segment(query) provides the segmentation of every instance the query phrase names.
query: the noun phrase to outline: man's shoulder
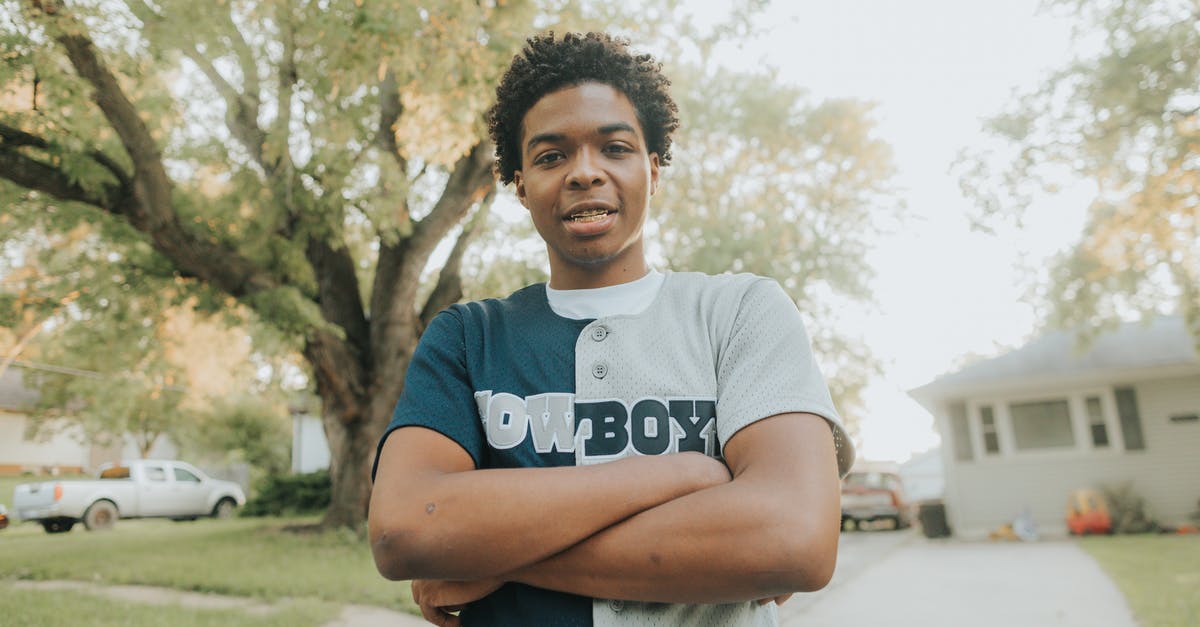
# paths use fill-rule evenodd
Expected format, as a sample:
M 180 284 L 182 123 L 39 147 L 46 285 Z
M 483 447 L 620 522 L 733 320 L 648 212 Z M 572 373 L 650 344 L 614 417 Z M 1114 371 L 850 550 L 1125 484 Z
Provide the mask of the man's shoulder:
M 772 279 L 750 273 L 726 273 L 713 275 L 699 272 L 672 272 L 670 276 L 673 289 L 679 297 L 704 301 L 711 300 L 728 303 L 730 299 L 740 300 L 750 290 L 778 284 Z
M 461 318 L 480 318 L 485 319 L 496 316 L 504 316 L 514 314 L 527 314 L 547 307 L 545 283 L 538 283 L 524 287 L 504 297 L 493 297 L 453 304 L 445 310 Z

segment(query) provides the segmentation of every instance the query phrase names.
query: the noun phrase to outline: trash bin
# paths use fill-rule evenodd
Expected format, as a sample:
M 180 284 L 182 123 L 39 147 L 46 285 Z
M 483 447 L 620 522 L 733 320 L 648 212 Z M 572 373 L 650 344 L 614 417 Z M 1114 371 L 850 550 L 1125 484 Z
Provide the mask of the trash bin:
M 947 537 L 952 534 L 948 524 L 944 503 L 940 500 L 932 500 L 920 503 L 918 507 L 918 516 L 922 529 L 923 535 L 928 538 L 936 538 Z

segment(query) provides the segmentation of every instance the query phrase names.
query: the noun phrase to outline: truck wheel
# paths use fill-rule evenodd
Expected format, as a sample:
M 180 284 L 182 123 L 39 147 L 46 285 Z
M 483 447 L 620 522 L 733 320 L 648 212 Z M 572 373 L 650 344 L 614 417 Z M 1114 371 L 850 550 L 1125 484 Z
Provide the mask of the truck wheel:
M 76 521 L 69 518 L 56 518 L 40 521 L 46 533 L 51 534 L 55 534 L 69 532 L 73 527 Z
M 90 531 L 107 530 L 112 529 L 119 518 L 119 514 L 117 509 L 111 501 L 103 500 L 99 500 L 91 505 L 84 514 L 83 521 L 86 528 Z
M 232 518 L 237 506 L 235 501 L 229 498 L 222 498 L 216 505 L 213 510 L 212 517 L 219 519 L 227 519 Z

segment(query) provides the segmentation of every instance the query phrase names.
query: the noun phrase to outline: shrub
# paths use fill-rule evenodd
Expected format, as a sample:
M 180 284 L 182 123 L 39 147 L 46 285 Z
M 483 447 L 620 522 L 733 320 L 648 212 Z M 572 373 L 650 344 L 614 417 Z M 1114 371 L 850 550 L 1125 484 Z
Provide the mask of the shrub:
M 255 496 L 247 502 L 242 515 L 251 516 L 269 516 L 317 513 L 326 510 L 330 504 L 331 483 L 327 469 L 305 474 L 278 474 L 268 475 L 256 483 Z
M 1143 533 L 1157 531 L 1159 526 L 1147 512 L 1145 500 L 1135 492 L 1129 481 L 1115 486 L 1102 486 L 1102 491 L 1109 505 L 1113 526 L 1113 533 L 1121 534 L 1134 533 Z

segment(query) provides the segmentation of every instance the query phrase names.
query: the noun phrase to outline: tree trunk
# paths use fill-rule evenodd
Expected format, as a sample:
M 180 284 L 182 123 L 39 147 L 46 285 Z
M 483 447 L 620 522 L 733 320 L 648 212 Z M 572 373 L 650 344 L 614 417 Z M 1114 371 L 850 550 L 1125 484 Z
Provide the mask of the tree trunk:
M 361 427 L 366 423 L 377 422 L 369 419 L 348 424 L 325 411 L 323 418 L 330 454 L 331 501 L 321 524 L 326 528 L 343 527 L 360 529 L 366 515 L 371 485 L 369 476 L 378 436 L 372 429 Z M 369 417 L 372 407 L 363 407 L 363 415 Z
M 324 528 L 347 527 L 361 531 L 366 518 L 372 485 L 370 474 L 379 440 L 391 419 L 394 408 L 402 389 L 404 373 L 417 340 L 415 334 L 409 346 L 400 347 L 401 360 L 395 372 L 373 373 L 376 383 L 371 386 L 372 391 L 357 408 L 340 407 L 337 399 L 323 398 L 322 418 L 330 453 L 331 502 L 321 524 Z M 347 421 L 347 415 L 356 417 Z

